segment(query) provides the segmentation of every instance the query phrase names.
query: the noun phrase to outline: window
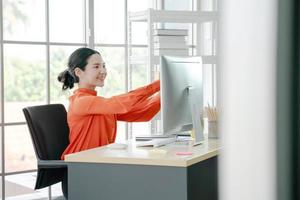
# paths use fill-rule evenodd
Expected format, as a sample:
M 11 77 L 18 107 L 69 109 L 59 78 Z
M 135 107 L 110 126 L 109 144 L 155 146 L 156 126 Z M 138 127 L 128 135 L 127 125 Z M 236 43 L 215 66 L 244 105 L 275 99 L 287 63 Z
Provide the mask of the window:
M 124 30 L 125 24 L 124 22 L 125 18 L 125 9 L 124 5 L 125 1 L 123 0 L 109 0 L 111 1 L 103 0 L 95 0 L 94 7 L 95 7 L 94 12 L 95 26 L 95 43 L 100 44 L 125 44 L 125 40 L 124 36 L 125 32 Z
M 32 0 L 17 0 L 19 1 L 11 0 L 3 0 L 3 40 L 28 41 L 45 41 L 46 37 L 45 13 L 45 1 L 41 0 L 42 1 Z M 35 8 L 33 12 L 31 11 Z
M 4 73 L 4 123 L 15 122 L 24 122 L 25 120 L 24 116 L 22 112 L 22 108 L 26 106 L 31 106 L 46 103 L 46 72 L 46 50 L 45 45 L 4 44 L 3 47 Z
M 49 22 L 50 42 L 60 42 L 67 43 L 65 42 L 76 43 L 85 43 L 85 0 L 49 0 Z
M 4 157 L 0 157 L 0 166 L 5 163 L 4 169 L 1 173 L 1 179 L 0 184 L 5 184 L 5 191 L 0 187 L 1 199 L 29 199 L 33 197 L 48 198 L 48 189 L 33 191 L 35 181 L 36 160 L 28 130 L 22 111 L 23 107 L 41 104 L 54 103 L 61 103 L 68 107 L 68 97 L 73 91 L 61 92 L 62 85 L 57 81 L 57 77 L 60 72 L 66 69 L 69 55 L 77 48 L 85 46 L 95 47 L 101 54 L 107 65 L 108 74 L 105 86 L 98 90 L 98 94 L 108 97 L 119 94 L 146 84 L 148 67 L 145 63 L 138 63 L 134 65 L 128 66 L 126 32 L 127 28 L 126 17 L 126 11 L 142 11 L 159 4 L 159 0 L 113 0 L 109 1 L 101 0 L 0 0 L 2 4 L 3 17 L 0 16 L 3 25 L 0 29 L 0 80 L 1 96 L 0 135 L 5 135 L 5 140 L 0 142 L 0 147 L 5 144 Z M 133 50 L 136 55 L 147 56 L 147 25 L 143 23 L 136 23 L 132 28 Z M 120 122 L 118 126 L 117 141 L 124 141 L 128 135 L 147 134 L 145 130 L 149 130 L 149 123 L 128 124 Z M 165 0 L 165 9 L 190 9 L 192 5 L 190 0 L 177 1 Z M 60 185 L 52 186 L 52 196 L 61 196 Z M 191 53 L 195 52 L 195 42 L 191 40 L 189 44 Z M 88 19 L 92 17 L 93 27 L 88 27 Z M 94 7 L 90 7 L 87 3 L 93 1 Z
M 0 133 L 5 135 L 5 140 L 1 142 L 1 146 L 5 144 L 4 152 L 4 157 L 1 156 L 1 165 L 5 163 L 4 170 L 1 174 L 1 183 L 5 183 L 5 191 L 0 191 L 2 195 L 0 199 L 32 199 L 37 197 L 44 198 L 49 197 L 48 189 L 34 191 L 36 175 L 36 159 L 28 129 L 22 112 L 22 108 L 35 105 L 60 102 L 67 106 L 67 98 L 68 94 L 64 94 L 61 90 L 61 84 L 58 83 L 57 78 L 58 73 L 66 68 L 67 59 L 70 53 L 79 47 L 87 46 L 85 36 L 86 31 L 85 24 L 85 0 L 53 0 L 49 1 L 41 0 L 1 0 L 3 12 L 3 18 L 0 19 L 3 23 L 3 27 L 0 27 L 0 63 L 2 72 L 3 85 L 1 85 L 1 94 L 4 100 L 1 104 L 1 108 L 4 108 L 1 118 L 1 129 Z M 61 195 L 60 187 L 53 186 L 52 192 L 52 196 Z M 72 3 L 72 11 L 66 15 L 66 8 L 70 7 Z

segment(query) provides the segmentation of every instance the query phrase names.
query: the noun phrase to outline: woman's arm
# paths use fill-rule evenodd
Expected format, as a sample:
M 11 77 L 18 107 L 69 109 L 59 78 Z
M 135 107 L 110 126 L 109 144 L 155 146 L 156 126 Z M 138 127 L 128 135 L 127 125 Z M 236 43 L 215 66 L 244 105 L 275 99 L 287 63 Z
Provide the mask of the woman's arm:
M 117 120 L 131 122 L 143 122 L 151 120 L 159 111 L 160 109 L 160 95 L 156 95 L 158 96 L 151 97 L 146 100 L 143 102 L 135 106 L 135 108 L 128 112 L 123 114 L 117 114 Z
M 96 96 L 85 96 L 77 97 L 70 106 L 74 113 L 79 115 L 98 114 L 118 114 L 127 113 L 131 111 L 155 93 L 160 90 L 160 84 L 158 80 L 148 85 L 131 91 L 127 93 L 109 98 L 107 98 Z

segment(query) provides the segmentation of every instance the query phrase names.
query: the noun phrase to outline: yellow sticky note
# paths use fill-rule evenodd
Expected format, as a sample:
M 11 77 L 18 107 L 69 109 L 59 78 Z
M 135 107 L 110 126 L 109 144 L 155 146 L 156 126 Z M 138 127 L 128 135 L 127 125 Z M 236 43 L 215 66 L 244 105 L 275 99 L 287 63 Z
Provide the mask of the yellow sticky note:
M 153 150 L 149 150 L 149 154 L 152 155 L 166 155 L 167 154 L 167 150 L 161 149 L 151 149 Z

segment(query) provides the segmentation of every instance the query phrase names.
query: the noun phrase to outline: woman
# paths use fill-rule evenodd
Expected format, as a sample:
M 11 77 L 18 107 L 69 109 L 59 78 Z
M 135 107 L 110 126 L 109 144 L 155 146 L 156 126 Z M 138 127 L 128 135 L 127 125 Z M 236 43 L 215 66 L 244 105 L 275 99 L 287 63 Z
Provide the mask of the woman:
M 69 97 L 68 122 L 70 133 L 69 137 L 70 143 L 62 155 L 62 160 L 66 154 L 68 154 L 84 150 L 109 144 L 115 141 L 117 129 L 117 120 L 131 122 L 139 122 L 151 120 L 156 113 L 160 110 L 160 95 L 155 95 L 160 89 L 160 82 L 156 81 L 148 85 L 126 93 L 108 98 L 97 96 L 96 87 L 103 87 L 105 79 L 107 74 L 105 64 L 99 52 L 88 48 L 79 48 L 70 55 L 68 64 L 68 68 L 59 74 L 58 80 L 63 83 L 62 89 L 66 90 L 74 87 L 74 83 L 78 83 L 78 89 L 75 90 L 73 95 Z

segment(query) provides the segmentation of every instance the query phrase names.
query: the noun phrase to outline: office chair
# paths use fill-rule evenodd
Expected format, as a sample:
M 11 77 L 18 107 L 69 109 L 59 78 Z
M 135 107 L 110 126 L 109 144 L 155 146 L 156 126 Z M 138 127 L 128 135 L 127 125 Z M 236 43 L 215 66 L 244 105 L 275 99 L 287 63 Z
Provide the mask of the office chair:
M 67 164 L 62 160 L 60 160 L 61 155 L 69 143 L 69 128 L 67 122 L 67 112 L 62 104 L 49 104 L 51 105 L 46 105 L 27 107 L 23 109 L 33 144 L 38 163 L 38 169 L 36 182 L 35 189 L 40 189 L 51 185 L 57 183 L 61 181 L 63 194 L 66 199 L 68 198 L 67 183 Z

